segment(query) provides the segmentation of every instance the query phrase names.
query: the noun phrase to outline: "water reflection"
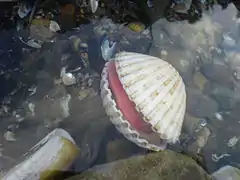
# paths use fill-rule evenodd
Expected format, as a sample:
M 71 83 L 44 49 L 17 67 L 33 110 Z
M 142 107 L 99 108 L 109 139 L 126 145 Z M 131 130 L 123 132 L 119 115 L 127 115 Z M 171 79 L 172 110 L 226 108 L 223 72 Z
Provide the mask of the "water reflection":
M 71 134 L 82 151 L 76 166 L 77 170 L 81 171 L 98 163 L 108 162 L 144 151 L 129 142 L 123 140 L 122 136 L 116 131 L 106 116 L 101 103 L 101 99 L 98 94 L 99 88 L 100 73 L 105 61 L 101 58 L 100 46 L 102 37 L 105 33 L 114 41 L 118 42 L 118 51 L 129 51 L 149 54 L 160 57 L 171 63 L 181 74 L 187 86 L 188 100 L 187 111 L 181 145 L 189 151 L 199 152 L 205 156 L 207 169 L 211 171 L 225 164 L 240 162 L 239 155 L 240 146 L 238 140 L 240 136 L 239 131 L 239 119 L 240 102 L 238 74 L 240 65 L 238 44 L 239 30 L 235 7 L 231 5 L 227 10 L 221 11 L 218 7 L 211 13 L 206 14 L 201 21 L 194 25 L 190 25 L 185 22 L 170 23 L 163 19 L 156 22 L 152 27 L 153 43 L 148 30 L 138 33 L 115 23 L 108 19 L 103 19 L 82 27 L 74 32 L 69 32 L 54 39 L 54 43 L 47 41 L 41 50 L 32 50 L 22 54 L 18 47 L 22 47 L 20 40 L 13 46 L 15 59 L 24 59 L 16 76 L 14 84 L 20 84 L 21 88 L 11 97 L 5 97 L 1 110 L 0 132 L 1 136 L 0 141 L 2 154 L 11 159 L 17 159 L 54 128 L 61 127 L 65 129 Z M 66 67 L 66 71 L 72 73 L 77 78 L 73 86 L 65 86 L 62 82 L 60 75 L 62 67 Z M 117 143 L 128 145 L 126 152 L 122 153 Z M 6 137 L 9 132 L 15 133 L 10 142 Z M 32 93 L 32 87 L 36 87 L 36 93 Z M 15 103 L 8 103 L 9 99 Z M 82 46 L 85 42 L 88 47 Z M 178 147 L 172 147 L 175 151 Z M 119 153 L 117 157 L 112 156 Z
M 200 151 L 206 158 L 208 170 L 212 171 L 225 164 L 234 163 L 238 163 L 239 147 L 238 141 L 239 137 L 238 129 L 239 127 L 239 121 L 236 114 L 236 110 L 239 105 L 238 101 L 239 93 L 239 83 L 237 77 L 239 62 L 238 55 L 239 51 L 238 46 L 239 40 L 239 20 L 236 18 L 237 12 L 234 6 L 231 5 L 223 12 L 220 7 L 215 7 L 213 12 L 208 12 L 203 15 L 203 19 L 194 25 L 190 25 L 186 22 L 168 23 L 164 20 L 160 20 L 153 25 L 153 35 L 154 45 L 151 50 L 150 54 L 161 57 L 175 66 L 182 76 L 187 86 L 188 99 L 187 102 L 187 113 L 185 119 L 185 130 L 189 133 L 192 131 L 199 131 L 199 135 L 193 135 L 196 139 L 191 145 L 187 145 L 190 151 L 195 150 L 204 144 L 204 148 Z M 205 134 L 194 125 L 200 125 L 203 117 L 208 123 L 206 127 L 211 131 L 211 136 L 207 130 Z M 204 139 L 209 139 L 205 145 Z

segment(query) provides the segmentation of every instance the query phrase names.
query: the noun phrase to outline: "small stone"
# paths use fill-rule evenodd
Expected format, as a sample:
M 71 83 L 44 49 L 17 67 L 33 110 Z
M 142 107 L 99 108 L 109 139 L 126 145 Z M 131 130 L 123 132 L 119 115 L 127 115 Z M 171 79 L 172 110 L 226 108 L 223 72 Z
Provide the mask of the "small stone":
M 61 29 L 57 22 L 53 21 L 50 21 L 49 27 L 50 31 L 54 32 L 54 33 L 61 30 Z
M 145 28 L 144 24 L 143 24 L 139 22 L 133 22 L 128 24 L 128 28 L 135 32 L 142 32 Z
M 225 48 L 234 47 L 236 45 L 236 41 L 228 34 L 224 33 L 223 35 L 223 39 L 222 46 Z
M 78 99 L 81 100 L 82 100 L 88 97 L 89 95 L 90 97 L 91 91 L 90 93 L 90 89 L 82 89 L 84 90 L 80 90 L 78 94 Z
M 200 131 L 201 129 L 207 125 L 207 123 L 206 119 L 202 118 L 202 119 L 198 117 L 195 117 L 191 115 L 188 113 L 186 113 L 184 118 L 183 127 L 184 132 L 191 136 L 194 136 L 195 133 Z
M 230 110 L 234 108 L 237 103 L 240 99 L 240 97 L 239 93 L 233 90 L 229 87 L 227 86 L 223 86 L 216 83 L 211 83 L 209 82 L 205 84 L 204 90 L 203 92 L 208 95 L 213 97 L 218 103 L 221 109 L 226 110 Z
M 136 145 L 124 138 L 122 138 L 118 140 L 113 140 L 108 143 L 107 148 L 107 162 L 110 162 L 125 158 L 126 158 L 132 155 L 134 151 L 135 151 L 139 148 Z
M 199 147 L 199 148 L 203 148 L 207 142 L 209 137 L 211 133 L 209 129 L 205 127 L 206 128 L 204 128 L 200 131 L 196 141 Z
M 6 141 L 16 141 L 15 134 L 13 132 L 9 131 L 8 131 L 4 133 L 4 137 Z
M 54 79 L 54 82 L 52 82 L 56 85 L 60 85 L 62 83 L 62 79 Z
M 187 99 L 187 112 L 193 116 L 199 117 L 201 118 L 212 117 L 214 114 L 218 109 L 218 105 L 214 100 L 207 96 L 203 94 L 198 90 L 194 88 L 188 88 L 187 91 L 188 98 Z
M 239 180 L 240 178 L 240 170 L 238 168 L 227 165 L 228 166 L 225 166 L 221 168 L 212 174 L 212 176 L 213 176 L 215 180 Z
M 201 119 L 200 118 L 199 123 L 202 127 L 205 127 L 207 124 L 207 120 L 205 119 Z
M 196 140 L 187 147 L 187 150 L 192 153 L 195 154 L 199 154 L 202 148 L 207 144 L 209 137 L 211 134 L 210 130 L 206 127 L 203 128 L 198 132 L 196 136 Z
M 218 64 L 204 64 L 200 69 L 202 73 L 205 77 L 211 81 L 213 81 L 220 84 L 224 86 L 231 86 L 232 84 L 232 74 L 230 70 L 226 66 Z
M 198 71 L 198 72 L 195 73 L 193 77 L 193 81 L 196 86 L 202 91 L 204 90 L 205 85 L 208 81 L 202 73 Z
M 165 59 L 168 54 L 169 53 L 165 50 L 161 50 L 160 53 L 161 53 L 161 57 L 163 57 Z
M 35 104 L 31 103 L 29 103 L 28 106 L 30 112 L 32 116 L 35 116 Z
M 227 144 L 228 147 L 233 147 L 238 143 L 239 139 L 238 137 L 234 136 L 231 138 L 230 138 Z
M 240 80 L 240 67 L 237 67 L 234 72 L 233 75 L 236 80 Z
M 66 67 L 62 68 L 60 76 L 61 76 L 63 84 L 67 86 L 69 86 L 75 84 L 76 84 L 76 79 L 72 73 L 68 73 L 66 72 L 66 68 L 64 68 Z
M 223 121 L 224 120 L 222 114 L 221 114 L 218 112 L 217 111 L 214 115 L 217 120 Z

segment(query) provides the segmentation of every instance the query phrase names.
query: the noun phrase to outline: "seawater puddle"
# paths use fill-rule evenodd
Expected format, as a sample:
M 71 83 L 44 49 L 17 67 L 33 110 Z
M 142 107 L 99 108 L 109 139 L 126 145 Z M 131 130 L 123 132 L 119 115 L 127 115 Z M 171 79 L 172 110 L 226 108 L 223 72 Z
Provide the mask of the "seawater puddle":
M 14 162 L 16 160 L 55 127 L 60 127 L 67 130 L 73 137 L 83 152 L 78 163 L 78 168 L 82 170 L 97 164 L 108 162 L 131 156 L 143 151 L 117 133 L 106 116 L 99 95 L 99 82 L 101 69 L 105 62 L 101 58 L 100 51 L 101 37 L 106 33 L 114 40 L 119 41 L 118 51 L 122 50 L 154 55 L 171 63 L 181 74 L 187 87 L 188 101 L 184 129 L 180 145 L 188 152 L 198 152 L 204 156 L 206 168 L 211 172 L 226 164 L 239 164 L 239 158 L 240 146 L 238 141 L 240 137 L 239 126 L 240 95 L 238 77 L 237 79 L 239 60 L 238 42 L 239 32 L 236 11 L 232 5 L 222 12 L 218 7 L 195 25 L 190 25 L 184 22 L 169 23 L 164 20 L 160 20 L 153 25 L 153 46 L 148 53 L 149 47 L 152 42 L 149 32 L 140 33 L 132 32 L 127 28 L 115 23 L 108 19 L 103 19 L 92 24 L 82 26 L 77 30 L 65 34 L 58 37 L 53 42 L 47 42 L 42 49 L 24 54 L 21 66 L 22 70 L 15 76 L 15 80 L 26 84 L 20 93 L 4 99 L 4 103 L 11 98 L 18 97 L 13 108 L 9 110 L 7 104 L 3 104 L 1 110 L 0 135 L 1 152 L 6 161 Z M 61 83 L 60 76 L 61 68 L 67 65 L 70 72 L 77 72 L 79 82 L 78 86 L 67 87 Z M 6 132 L 14 132 L 14 137 L 11 141 L 7 141 Z M 85 61 L 89 63 L 92 70 L 85 66 Z M 84 42 L 88 45 L 86 51 L 85 47 Z
M 187 87 L 187 112 L 185 117 L 184 130 L 188 134 L 193 134 L 192 141 L 183 136 L 183 143 L 186 138 L 186 148 L 189 151 L 199 151 L 205 158 L 207 167 L 210 172 L 222 166 L 228 164 L 238 164 L 239 160 L 238 156 L 240 151 L 238 139 L 240 135 L 238 131 L 239 125 L 238 113 L 239 105 L 239 92 L 238 70 L 240 60 L 239 57 L 239 19 L 237 19 L 237 11 L 232 4 L 223 12 L 220 7 L 216 6 L 212 12 L 204 13 L 202 20 L 192 25 L 185 22 L 168 23 L 163 19 L 158 21 L 152 26 L 153 40 L 154 44 L 151 49 L 150 54 L 157 56 L 171 63 L 179 72 L 182 76 Z

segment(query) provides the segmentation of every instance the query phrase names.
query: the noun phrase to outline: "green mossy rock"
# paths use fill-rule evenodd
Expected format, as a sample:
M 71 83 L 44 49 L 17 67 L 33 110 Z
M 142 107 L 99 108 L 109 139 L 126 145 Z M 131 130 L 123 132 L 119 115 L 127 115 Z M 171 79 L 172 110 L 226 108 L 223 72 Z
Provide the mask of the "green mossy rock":
M 90 170 L 79 175 L 74 176 L 69 178 L 68 180 L 212 180 L 212 178 L 191 158 L 181 154 L 171 151 L 167 150 L 162 152 L 154 153 L 150 154 L 146 156 L 138 156 L 134 157 L 124 160 L 117 161 L 109 164 L 97 166 Z

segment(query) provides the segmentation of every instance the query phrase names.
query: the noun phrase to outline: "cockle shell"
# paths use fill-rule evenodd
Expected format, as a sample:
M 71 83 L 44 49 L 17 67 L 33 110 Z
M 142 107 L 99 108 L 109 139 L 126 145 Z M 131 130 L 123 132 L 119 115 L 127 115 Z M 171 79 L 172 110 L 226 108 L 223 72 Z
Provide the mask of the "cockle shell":
M 128 139 L 141 147 L 157 151 L 162 149 L 161 142 L 172 143 L 176 143 L 181 132 L 186 106 L 186 93 L 185 86 L 181 77 L 174 67 L 169 63 L 158 58 L 142 54 L 127 52 L 122 52 L 117 54 L 112 61 L 107 62 L 102 72 L 101 87 L 101 95 L 106 112 L 110 119 L 119 131 Z M 154 142 L 151 138 L 145 138 L 150 134 L 157 134 L 159 143 Z M 128 103 L 125 96 L 124 98 L 124 92 L 129 99 Z M 116 84 L 118 80 L 120 83 Z

